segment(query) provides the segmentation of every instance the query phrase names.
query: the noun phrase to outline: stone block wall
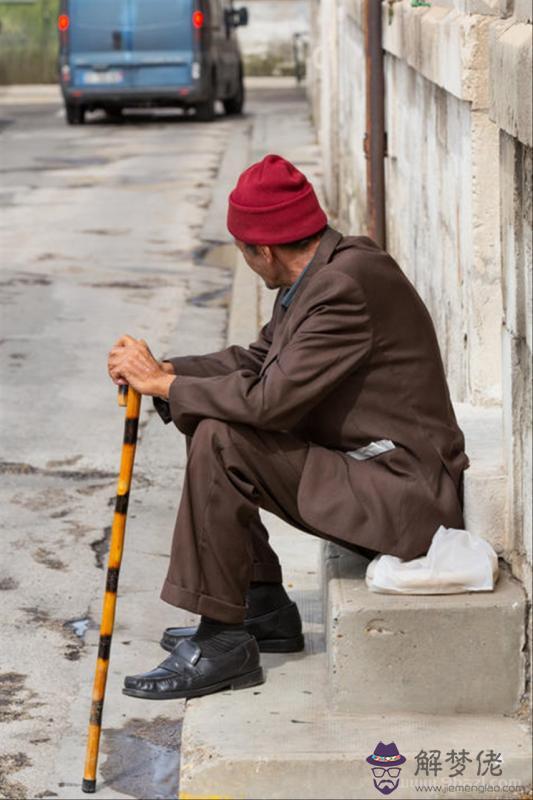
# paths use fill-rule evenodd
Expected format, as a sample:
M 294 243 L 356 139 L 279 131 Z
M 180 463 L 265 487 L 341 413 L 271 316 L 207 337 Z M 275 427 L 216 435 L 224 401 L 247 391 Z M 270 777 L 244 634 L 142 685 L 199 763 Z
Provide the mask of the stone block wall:
M 489 166 L 498 164 L 498 130 L 488 117 L 488 85 L 480 77 L 487 61 L 488 19 L 473 18 L 450 8 L 413 9 L 409 4 L 395 4 L 384 28 L 386 87 L 386 121 L 389 140 L 386 178 L 390 212 L 387 224 L 388 246 L 419 289 L 431 312 L 436 325 L 453 396 L 456 400 L 488 405 L 501 402 L 501 378 L 500 333 L 502 305 L 499 277 L 499 179 Z
M 531 81 L 532 67 L 532 3 L 515 0 L 513 16 L 493 25 L 490 36 L 489 57 L 489 114 L 499 132 L 500 226 L 501 254 L 500 264 L 503 308 L 502 323 L 502 365 L 504 440 L 508 473 L 508 503 L 510 511 L 511 557 L 515 571 L 527 582 L 532 558 L 532 493 L 531 489 L 532 451 L 531 417 L 532 413 L 531 363 L 532 353 L 532 196 L 533 146 Z

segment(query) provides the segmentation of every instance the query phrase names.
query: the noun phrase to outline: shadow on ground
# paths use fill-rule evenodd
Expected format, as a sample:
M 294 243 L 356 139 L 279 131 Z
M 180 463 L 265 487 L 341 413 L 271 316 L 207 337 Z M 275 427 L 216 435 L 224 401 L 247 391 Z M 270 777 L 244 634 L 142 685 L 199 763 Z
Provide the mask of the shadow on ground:
M 118 792 L 134 798 L 152 798 L 156 800 L 175 800 L 179 787 L 180 746 L 181 738 L 181 721 L 160 716 L 150 721 L 135 718 L 130 720 L 120 729 L 104 729 L 104 751 L 107 757 L 101 768 L 104 785 Z

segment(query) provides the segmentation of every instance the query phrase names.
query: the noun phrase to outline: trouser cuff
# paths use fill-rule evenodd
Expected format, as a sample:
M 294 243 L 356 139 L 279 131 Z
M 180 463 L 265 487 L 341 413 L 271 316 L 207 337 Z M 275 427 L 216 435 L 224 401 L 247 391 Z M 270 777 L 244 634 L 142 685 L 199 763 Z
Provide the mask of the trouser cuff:
M 164 583 L 160 596 L 162 600 L 170 604 L 197 614 L 210 617 L 218 621 L 230 624 L 239 624 L 243 622 L 245 617 L 245 606 L 231 604 L 208 595 L 191 591 L 172 583 L 167 578 Z

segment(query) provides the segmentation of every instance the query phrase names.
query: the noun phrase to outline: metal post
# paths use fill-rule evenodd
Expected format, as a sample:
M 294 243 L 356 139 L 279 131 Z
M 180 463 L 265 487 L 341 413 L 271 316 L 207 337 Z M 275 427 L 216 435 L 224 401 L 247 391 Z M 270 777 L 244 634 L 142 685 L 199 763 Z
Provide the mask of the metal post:
M 385 191 L 385 183 L 384 160 L 386 153 L 385 122 L 385 98 L 384 65 L 382 42 L 382 7 L 381 0 L 365 0 L 365 56 L 366 78 L 366 120 L 365 153 L 367 161 L 367 218 L 368 234 L 382 248 L 386 248 Z

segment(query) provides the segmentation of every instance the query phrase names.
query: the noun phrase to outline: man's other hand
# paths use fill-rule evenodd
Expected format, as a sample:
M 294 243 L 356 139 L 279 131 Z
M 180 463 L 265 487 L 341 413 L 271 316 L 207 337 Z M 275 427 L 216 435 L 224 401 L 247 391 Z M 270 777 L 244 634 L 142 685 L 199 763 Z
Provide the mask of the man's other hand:
M 175 373 L 170 374 L 168 364 L 164 365 L 156 360 L 144 340 L 137 340 L 128 335 L 123 335 L 115 344 L 109 352 L 108 361 L 108 373 L 115 384 L 120 385 L 128 384 L 141 394 L 161 397 L 167 399 L 170 386 L 175 377 Z

